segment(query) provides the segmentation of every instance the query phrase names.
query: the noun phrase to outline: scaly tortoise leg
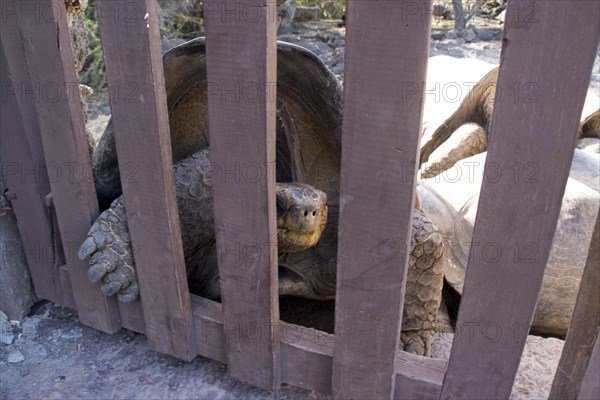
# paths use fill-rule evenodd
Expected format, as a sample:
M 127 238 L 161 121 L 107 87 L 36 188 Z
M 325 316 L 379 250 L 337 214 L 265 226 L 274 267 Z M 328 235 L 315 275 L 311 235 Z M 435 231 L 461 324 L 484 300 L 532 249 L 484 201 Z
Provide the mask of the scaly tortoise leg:
M 402 320 L 401 347 L 407 352 L 426 356 L 430 356 L 435 333 L 435 319 L 441 300 L 443 280 L 443 249 L 442 238 L 434 224 L 420 210 L 415 210 L 413 216 L 413 229 L 411 241 L 412 251 L 409 258 L 403 316 Z
M 117 295 L 121 302 L 133 302 L 140 294 L 134 265 L 133 254 L 127 222 L 124 197 L 120 196 L 112 202 L 110 208 L 101 213 L 90 229 L 87 237 L 80 247 L 78 255 L 81 260 L 89 259 L 88 277 L 93 282 L 103 281 L 102 292 L 108 296 Z M 175 185 L 185 258 L 196 260 L 193 256 L 214 242 L 214 223 L 212 217 L 212 185 L 208 149 L 203 149 L 174 165 Z M 195 263 L 185 263 L 188 270 L 197 267 Z M 193 229 L 192 226 L 201 226 L 205 229 Z
M 86 239 L 80 247 L 78 255 L 80 259 L 89 258 L 88 278 L 93 282 L 101 281 L 104 283 L 101 289 L 105 295 L 110 296 L 117 294 L 120 301 L 131 302 L 139 296 L 139 287 L 137 283 L 125 210 L 124 197 L 120 196 L 112 202 L 110 208 L 103 212 L 93 224 Z

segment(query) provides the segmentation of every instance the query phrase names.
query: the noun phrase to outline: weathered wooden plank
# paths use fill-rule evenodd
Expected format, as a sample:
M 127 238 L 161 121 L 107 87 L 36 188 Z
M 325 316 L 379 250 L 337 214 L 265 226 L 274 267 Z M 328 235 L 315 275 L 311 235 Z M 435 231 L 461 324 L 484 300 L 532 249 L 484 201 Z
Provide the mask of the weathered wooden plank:
M 600 398 L 600 382 L 599 378 L 600 374 L 600 341 L 596 339 L 592 352 L 592 354 L 577 397 L 578 400 L 594 400 Z
M 596 389 L 600 380 L 600 372 L 597 365 L 592 365 L 592 350 L 598 346 L 598 337 L 600 330 L 600 210 L 599 212 L 593 233 L 585 268 L 583 273 L 575 307 L 572 316 L 566 340 L 550 394 L 550 399 L 576 399 L 580 388 L 586 374 L 595 376 Z M 599 398 L 600 392 L 594 397 Z
M 286 383 L 325 394 L 331 394 L 333 351 L 335 340 L 335 336 L 318 330 L 281 322 L 280 326 L 281 338 L 281 359 L 282 381 Z
M 14 210 L 27 262 L 37 296 L 58 303 L 62 302 L 59 271 L 55 266 L 52 249 L 53 235 L 52 223 L 44 202 L 44 197 L 50 190 L 41 140 L 35 112 L 35 104 L 40 98 L 41 92 L 30 79 L 26 64 L 17 23 L 19 18 L 16 6 L 14 14 L 3 11 L 0 32 L 1 51 L 0 72 L 1 92 L 0 123 L 0 156 L 2 174 L 5 178 L 5 185 L 13 195 L 11 203 Z M 4 6 L 14 5 L 7 2 Z
M 397 400 L 404 399 L 409 400 L 418 399 L 422 400 L 431 399 L 439 399 L 446 367 L 446 361 L 418 356 L 398 350 L 395 361 L 396 379 L 395 393 L 393 398 Z
M 338 339 L 335 349 L 333 367 L 333 391 L 338 398 L 390 398 L 394 392 L 394 355 L 398 345 L 413 206 L 413 197 L 423 94 L 429 38 L 430 14 L 422 11 L 430 8 L 431 0 L 389 2 L 347 2 L 347 46 L 343 130 L 336 317 L 336 335 Z
M 68 269 L 66 264 L 59 268 L 60 279 L 62 288 L 63 296 L 62 301 L 60 304 L 64 306 L 72 309 L 77 310 L 77 308 L 74 296 L 71 282 Z
M 571 163 L 583 103 L 600 34 L 598 2 L 578 1 L 566 2 L 513 0 L 511 6 L 524 12 L 507 17 L 495 108 L 489 135 L 486 174 L 482 187 L 466 279 L 457 325 L 464 333 L 455 337 L 441 398 L 509 398 L 531 321 L 549 253 Z
M 135 302 L 129 303 L 120 303 L 118 304 L 121 323 L 122 327 L 143 334 L 145 333 L 145 326 L 143 318 L 143 312 L 140 301 L 136 300 Z M 63 295 L 62 305 L 77 310 L 76 305 L 71 284 L 69 273 L 66 265 L 62 265 L 59 269 Z
M 234 377 L 264 389 L 275 390 L 279 387 L 279 340 L 272 324 L 279 321 L 276 244 L 275 183 L 267 168 L 275 163 L 275 99 L 269 96 L 269 86 L 276 84 L 276 37 L 274 3 L 263 1 L 210 1 L 205 3 L 207 69 L 208 81 L 234 95 L 223 98 L 216 92 L 208 94 L 210 143 L 212 161 L 222 173 L 213 175 L 214 213 L 220 277 L 227 344 L 227 356 L 229 371 Z M 250 95 L 234 91 L 244 88 L 246 83 L 257 89 Z
M 82 323 L 102 331 L 113 332 L 120 328 L 117 306 L 114 299 L 107 299 L 99 290 L 99 284 L 92 284 L 87 277 L 87 264 L 76 257 L 75 253 L 98 214 L 98 208 L 93 183 L 89 176 L 91 170 L 83 117 L 73 60 L 63 0 L 47 0 L 19 3 L 30 10 L 37 10 L 32 14 L 22 10 L 18 21 L 25 58 L 31 81 L 41 90 L 39 101 L 35 102 L 38 126 L 42 140 L 48 174 L 56 174 L 50 183 L 65 255 L 78 312 Z
M 122 327 L 139 333 L 146 334 L 146 327 L 141 300 L 139 298 L 133 302 L 129 303 L 123 303 L 119 302 L 118 304 Z
M 225 341 L 226 337 L 223 325 L 223 313 L 222 304 L 193 295 L 191 296 L 192 312 L 194 317 L 194 321 L 196 342 L 196 348 L 199 354 L 205 357 L 225 363 L 227 362 Z
M 281 353 L 281 382 L 290 384 L 327 395 L 331 394 L 331 380 L 334 344 L 336 340 L 336 336 L 321 331 L 280 321 L 276 326 L 280 333 Z M 414 398 L 438 398 L 446 366 L 446 361 L 417 356 L 397 350 L 395 355 L 394 366 L 397 381 L 405 384 L 396 386 L 395 399 Z M 191 299 L 196 331 L 197 348 L 200 355 L 225 363 L 227 362 L 226 353 L 226 333 L 223 327 L 224 316 L 221 304 L 192 295 Z
M 196 355 L 193 322 L 185 269 L 175 192 L 170 139 L 160 44 L 159 25 L 156 4 L 153 0 L 131 2 L 105 1 L 96 3 L 111 103 L 112 120 L 122 177 L 127 175 L 124 165 L 135 165 L 137 173 L 134 179 L 123 180 L 122 184 L 141 295 L 146 334 L 153 347 L 159 351 L 187 360 L 192 359 Z M 135 96 L 119 97 L 125 87 L 135 91 Z

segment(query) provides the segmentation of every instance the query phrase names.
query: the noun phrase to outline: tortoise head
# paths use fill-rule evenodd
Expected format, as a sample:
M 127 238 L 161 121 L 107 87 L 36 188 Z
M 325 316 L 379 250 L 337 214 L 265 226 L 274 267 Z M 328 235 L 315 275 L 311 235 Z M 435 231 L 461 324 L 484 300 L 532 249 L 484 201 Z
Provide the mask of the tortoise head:
M 278 242 L 278 251 L 283 252 L 299 252 L 317 244 L 326 224 L 328 210 L 327 205 L 327 195 L 323 192 L 314 188 L 310 185 L 298 183 L 277 183 L 276 196 Z

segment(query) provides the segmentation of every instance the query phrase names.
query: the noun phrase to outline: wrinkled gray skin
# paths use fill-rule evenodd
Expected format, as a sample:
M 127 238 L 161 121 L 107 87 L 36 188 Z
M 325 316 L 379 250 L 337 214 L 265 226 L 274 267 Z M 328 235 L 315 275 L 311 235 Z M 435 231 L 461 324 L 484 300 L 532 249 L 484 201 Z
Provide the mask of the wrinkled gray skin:
M 294 189 L 313 190 L 319 200 L 326 196 L 328 201 L 327 223 L 317 243 L 303 251 L 285 251 L 279 234 L 279 293 L 314 299 L 334 299 L 336 284 L 337 228 L 339 205 L 339 181 L 341 150 L 341 84 L 316 56 L 304 49 L 287 43 L 278 43 L 276 176 L 278 184 L 277 199 L 284 198 L 290 208 L 278 207 L 278 228 L 287 228 L 295 223 L 288 209 L 305 210 L 307 205 L 318 211 L 323 211 L 322 204 L 310 205 L 305 201 L 312 196 L 299 197 L 289 195 Z M 208 298 L 219 298 L 220 292 L 212 215 L 211 171 L 208 151 L 207 110 L 204 40 L 200 38 L 170 50 L 163 58 L 176 183 L 176 190 L 189 286 L 192 292 Z M 418 354 L 429 355 L 434 334 L 435 316 L 440 303 L 443 278 L 442 255 L 442 240 L 435 227 L 421 211 L 415 210 L 413 222 L 412 251 L 410 258 L 402 331 L 403 349 Z M 137 297 L 138 292 L 123 200 L 120 196 L 97 220 L 80 250 L 80 257 L 90 259 L 89 279 L 103 282 L 103 291 L 108 295 L 117 294 L 122 301 L 131 301 Z M 92 161 L 97 190 L 101 204 L 107 204 L 121 193 L 112 126 L 110 122 L 96 150 Z

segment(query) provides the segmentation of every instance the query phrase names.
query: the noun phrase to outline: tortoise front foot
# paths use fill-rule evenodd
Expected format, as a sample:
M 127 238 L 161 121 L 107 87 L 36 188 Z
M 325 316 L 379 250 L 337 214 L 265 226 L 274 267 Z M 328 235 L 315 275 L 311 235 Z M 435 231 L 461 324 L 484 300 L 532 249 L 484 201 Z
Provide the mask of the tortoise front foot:
M 139 288 L 136 277 L 128 228 L 123 196 L 114 200 L 109 209 L 101 214 L 92 226 L 86 239 L 79 248 L 78 257 L 83 260 L 89 259 L 88 278 L 93 282 L 103 281 L 101 289 L 106 296 L 116 295 L 121 302 L 133 302 L 139 295 Z
M 424 329 L 426 330 L 408 331 L 402 331 L 401 336 L 401 341 L 403 346 L 403 350 L 409 353 L 429 357 L 431 356 L 431 351 L 435 335 L 434 330 Z
M 443 249 L 442 238 L 434 224 L 419 210 L 415 210 L 413 216 L 413 226 L 411 242 L 412 251 L 409 258 L 401 337 L 403 350 L 419 355 L 430 356 L 435 333 L 435 320 L 441 299 L 443 280 Z

